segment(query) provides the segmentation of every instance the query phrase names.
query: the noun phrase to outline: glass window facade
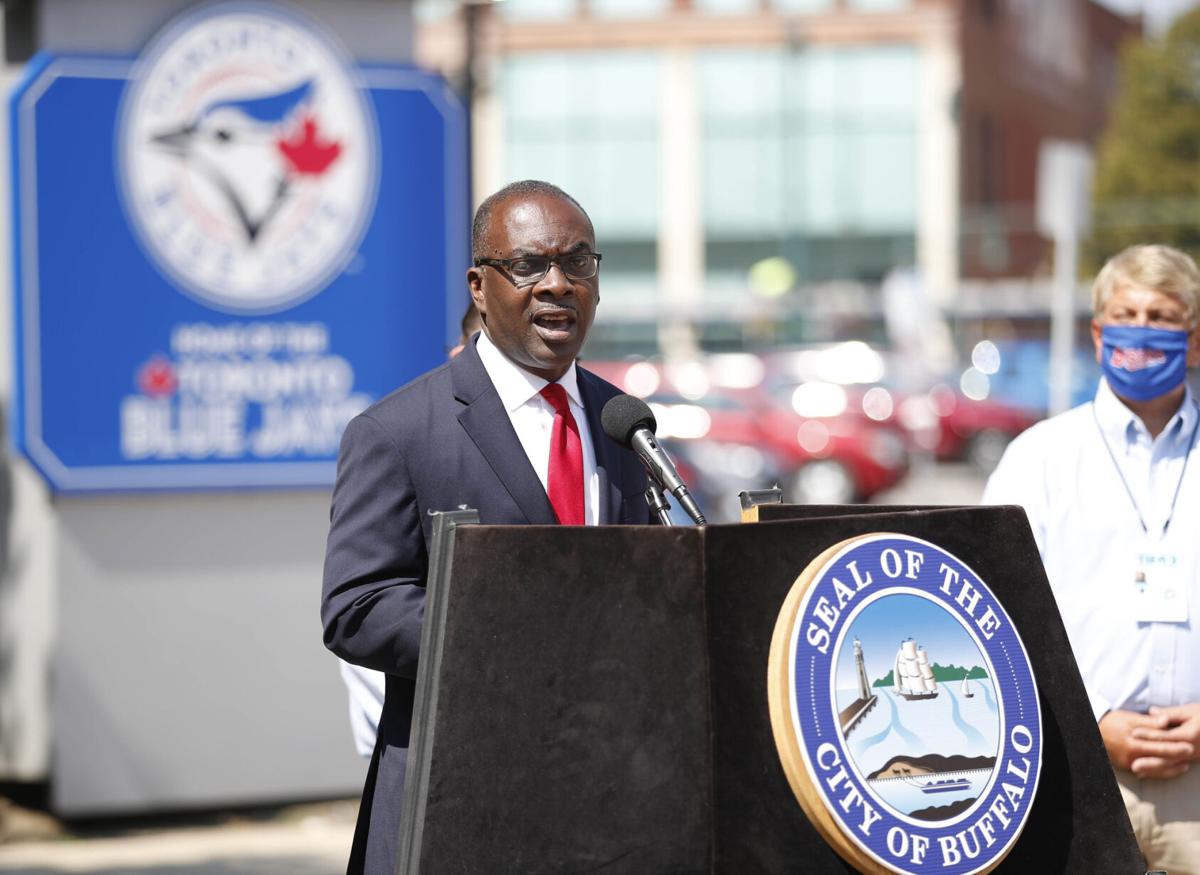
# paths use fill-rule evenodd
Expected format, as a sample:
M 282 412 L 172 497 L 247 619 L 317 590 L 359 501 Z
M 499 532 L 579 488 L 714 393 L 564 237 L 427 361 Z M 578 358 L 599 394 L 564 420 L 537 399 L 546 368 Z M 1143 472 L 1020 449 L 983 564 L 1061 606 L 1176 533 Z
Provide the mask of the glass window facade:
M 498 12 L 506 19 L 516 21 L 529 21 L 560 20 L 572 18 L 577 14 L 579 6 L 578 0 L 505 0 L 494 5 Z
M 414 16 L 417 22 L 421 24 L 437 22 L 459 15 L 459 3 L 455 0 L 417 0 L 413 5 Z
M 653 294 L 657 276 L 659 63 L 657 54 L 625 52 L 584 53 L 574 52 L 521 55 L 505 59 L 500 78 L 504 116 L 504 164 L 506 181 L 528 178 L 544 179 L 561 187 L 585 205 L 598 231 L 598 246 L 604 257 L 601 269 L 606 302 L 626 296 Z
M 703 182 L 708 292 L 717 295 L 744 295 L 749 268 L 763 257 L 782 256 L 791 262 L 800 280 L 878 279 L 896 264 L 910 264 L 915 257 L 917 140 L 918 56 L 914 46 L 885 45 L 861 47 L 820 47 L 767 51 L 724 50 L 705 53 L 699 60 L 699 83 L 703 122 Z
M 849 0 L 848 6 L 851 10 L 860 11 L 893 11 L 902 10 L 911 6 L 912 0 Z
M 773 7 L 780 12 L 789 13 L 805 13 L 824 12 L 832 10 L 837 6 L 836 0 L 773 0 Z
M 752 14 L 757 12 L 762 8 L 760 0 L 692 0 L 693 9 L 698 12 L 706 14 L 725 15 L 733 15 Z
M 589 13 L 596 18 L 657 18 L 669 13 L 671 4 L 669 0 L 589 0 Z

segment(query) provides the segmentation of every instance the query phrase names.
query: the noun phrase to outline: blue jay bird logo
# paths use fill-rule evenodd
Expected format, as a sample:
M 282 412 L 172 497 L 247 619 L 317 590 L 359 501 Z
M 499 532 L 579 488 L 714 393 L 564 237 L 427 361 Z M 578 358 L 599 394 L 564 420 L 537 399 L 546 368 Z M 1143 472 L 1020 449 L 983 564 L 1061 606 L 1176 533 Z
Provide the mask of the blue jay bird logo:
M 152 137 L 153 143 L 183 160 L 212 184 L 229 205 L 245 233 L 247 243 L 253 245 L 266 224 L 276 215 L 298 176 L 322 176 L 341 153 L 341 143 L 320 141 L 317 120 L 308 105 L 315 86 L 311 79 L 285 90 L 266 94 L 216 100 L 204 106 L 192 122 Z M 300 126 L 299 136 L 291 129 Z
M 176 288 L 218 308 L 238 312 L 273 312 L 321 291 L 350 264 L 374 208 L 377 186 L 375 122 L 371 105 L 355 74 L 316 23 L 275 7 L 227 3 L 206 6 L 170 25 L 147 50 L 124 96 L 120 129 L 120 168 L 127 213 L 143 247 Z

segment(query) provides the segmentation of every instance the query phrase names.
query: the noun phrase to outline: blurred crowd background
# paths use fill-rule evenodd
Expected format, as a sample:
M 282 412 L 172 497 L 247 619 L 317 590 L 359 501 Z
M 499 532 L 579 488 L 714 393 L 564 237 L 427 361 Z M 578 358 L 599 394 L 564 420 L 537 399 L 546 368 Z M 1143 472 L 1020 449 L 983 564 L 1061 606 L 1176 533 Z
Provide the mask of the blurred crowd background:
M 584 356 L 587 366 L 653 406 L 663 436 L 712 521 L 736 520 L 738 490 L 780 485 L 787 500 L 812 503 L 974 501 L 1009 440 L 1040 418 L 1090 398 L 1100 377 L 1089 338 L 1090 278 L 1104 259 L 1130 243 L 1164 241 L 1200 257 L 1200 4 L 1183 0 L 378 0 L 390 23 L 399 9 L 415 64 L 442 74 L 470 113 L 470 188 L 476 200 L 515 178 L 544 178 L 571 193 L 590 211 L 603 257 L 600 307 Z M 53 500 L 27 463 L 7 451 L 3 456 L 0 613 L 0 798 L 0 870 L 67 871 L 33 862 L 11 812 L 48 806 L 53 775 L 52 663 L 55 646 Z M 11 87 L 39 46 L 39 2 L 8 0 L 3 4 L 4 86 Z M 319 567 L 295 584 L 314 648 Z M 344 705 L 331 671 L 316 701 L 341 725 Z M 318 829 L 330 862 L 349 840 L 348 817 L 340 811 L 332 837 Z M 185 871 L 338 871 L 335 861 L 308 869 L 261 863 Z M 355 767 L 348 726 L 343 735 L 309 741 L 341 746 Z M 43 839 L 88 829 L 78 823 L 32 831 Z M 345 767 L 344 795 L 354 795 L 360 772 Z M 144 871 L 149 863 L 106 863 L 107 871 Z M 309 9 L 336 16 L 335 3 Z

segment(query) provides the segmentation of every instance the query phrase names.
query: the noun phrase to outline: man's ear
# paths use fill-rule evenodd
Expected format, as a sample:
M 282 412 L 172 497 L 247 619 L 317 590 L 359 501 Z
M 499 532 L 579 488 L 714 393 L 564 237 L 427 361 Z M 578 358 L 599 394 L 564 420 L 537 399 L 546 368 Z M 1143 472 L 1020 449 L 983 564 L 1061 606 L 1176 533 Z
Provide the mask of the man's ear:
M 1192 368 L 1200 367 L 1200 324 L 1190 333 L 1186 359 L 1186 363 L 1187 367 Z
M 1096 319 L 1091 320 L 1091 331 L 1095 352 L 1095 359 L 1097 363 L 1101 362 L 1103 346 L 1102 339 L 1102 327 Z
M 473 267 L 466 272 L 466 277 L 470 294 L 477 310 L 483 315 L 486 310 L 484 303 L 484 295 L 482 287 L 483 277 L 483 272 L 481 268 Z

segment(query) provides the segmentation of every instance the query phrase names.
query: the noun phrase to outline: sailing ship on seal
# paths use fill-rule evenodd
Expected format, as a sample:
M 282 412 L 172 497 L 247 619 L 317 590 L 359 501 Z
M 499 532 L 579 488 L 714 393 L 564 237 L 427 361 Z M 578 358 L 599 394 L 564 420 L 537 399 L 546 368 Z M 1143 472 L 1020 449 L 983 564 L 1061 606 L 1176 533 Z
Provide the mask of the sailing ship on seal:
M 894 692 L 907 700 L 925 700 L 937 698 L 939 691 L 926 651 L 917 647 L 916 642 L 910 638 L 902 642 L 895 658 L 894 673 Z

